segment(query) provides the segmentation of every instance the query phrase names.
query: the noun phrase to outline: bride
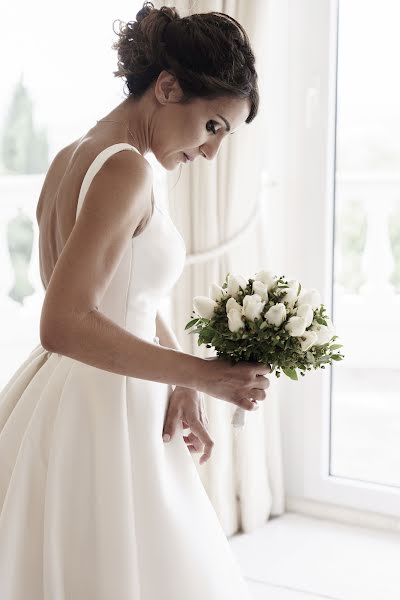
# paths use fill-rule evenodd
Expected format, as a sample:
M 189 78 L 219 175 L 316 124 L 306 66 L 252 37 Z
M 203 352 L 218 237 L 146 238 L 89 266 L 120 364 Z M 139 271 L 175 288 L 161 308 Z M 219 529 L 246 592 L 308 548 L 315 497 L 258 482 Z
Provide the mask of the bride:
M 201 465 L 211 457 L 213 445 L 199 391 L 251 411 L 257 400 L 265 400 L 269 369 L 258 363 L 232 364 L 224 360 L 204 359 L 184 353 L 158 310 L 161 300 L 168 295 L 184 269 L 186 247 L 169 216 L 158 205 L 152 192 L 152 170 L 145 156 L 150 151 L 167 171 L 195 159 L 214 159 L 223 140 L 254 119 L 259 105 L 255 61 L 246 33 L 238 22 L 224 13 L 210 12 L 181 18 L 173 7 L 157 9 L 146 1 L 133 22 L 121 25 L 117 39 L 118 69 L 114 74 L 126 80 L 128 97 L 94 125 L 86 134 L 58 152 L 47 172 L 37 207 L 41 277 L 46 293 L 40 320 L 40 343 L 21 364 L 0 394 L 0 600 L 193 600 L 248 600 L 249 592 L 193 462 L 191 452 L 202 452 Z

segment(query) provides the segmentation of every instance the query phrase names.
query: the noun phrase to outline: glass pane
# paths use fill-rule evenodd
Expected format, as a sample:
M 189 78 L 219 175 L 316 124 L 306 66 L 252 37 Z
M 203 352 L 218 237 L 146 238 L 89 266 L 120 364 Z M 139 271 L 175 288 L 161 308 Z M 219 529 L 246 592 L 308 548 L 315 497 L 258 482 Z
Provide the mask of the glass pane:
M 37 4 L 18 0 L 1 4 L 0 12 L 0 55 L 9 59 L 2 61 L 0 108 L 0 353 L 1 360 L 0 391 L 16 369 L 40 341 L 39 325 L 44 293 L 39 271 L 38 234 L 36 207 L 45 174 L 56 153 L 64 147 L 80 137 L 101 118 L 124 99 L 124 81 L 112 75 L 117 66 L 117 53 L 110 47 L 117 37 L 113 30 L 113 20 L 118 19 L 125 21 L 133 20 L 143 4 L 143 0 L 104 2 L 83 2 L 74 0 L 63 6 L 49 0 Z M 164 202 L 165 171 L 149 155 L 149 159 L 154 167 L 155 193 L 160 203 Z
M 400 487 L 400 352 L 399 348 L 400 316 L 400 87 L 398 75 L 400 4 L 397 0 L 344 0 L 339 6 L 337 92 L 336 174 L 333 320 L 343 347 L 344 360 L 334 365 L 332 377 L 331 430 L 331 458 L 330 471 L 332 475 Z

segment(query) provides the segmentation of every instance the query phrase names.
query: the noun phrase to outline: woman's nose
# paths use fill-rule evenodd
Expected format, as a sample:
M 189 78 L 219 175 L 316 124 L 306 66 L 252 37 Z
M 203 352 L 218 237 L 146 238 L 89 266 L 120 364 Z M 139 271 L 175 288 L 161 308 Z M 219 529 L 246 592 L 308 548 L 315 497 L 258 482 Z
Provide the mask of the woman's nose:
M 217 139 L 208 141 L 200 147 L 200 152 L 205 158 L 209 160 L 213 160 L 217 154 L 218 153 L 223 137 Z

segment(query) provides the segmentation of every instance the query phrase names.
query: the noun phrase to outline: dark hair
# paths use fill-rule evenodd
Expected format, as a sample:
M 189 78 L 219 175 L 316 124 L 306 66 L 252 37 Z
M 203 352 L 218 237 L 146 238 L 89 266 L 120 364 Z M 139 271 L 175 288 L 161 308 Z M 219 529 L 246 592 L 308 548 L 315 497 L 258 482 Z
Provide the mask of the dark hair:
M 156 10 L 152 2 L 145 2 L 136 16 L 136 21 L 130 21 L 119 26 L 118 39 L 112 46 L 118 53 L 118 70 L 113 72 L 115 76 L 125 78 L 129 92 L 127 96 L 139 99 L 156 79 L 161 71 L 165 70 L 175 75 L 183 92 L 183 104 L 197 97 L 212 99 L 223 96 L 238 98 L 249 98 L 251 107 L 246 123 L 250 123 L 257 114 L 259 103 L 259 94 L 255 66 L 255 59 L 245 30 L 235 19 L 226 14 L 218 12 L 211 12 L 195 14 L 181 18 L 174 7 L 163 6 Z

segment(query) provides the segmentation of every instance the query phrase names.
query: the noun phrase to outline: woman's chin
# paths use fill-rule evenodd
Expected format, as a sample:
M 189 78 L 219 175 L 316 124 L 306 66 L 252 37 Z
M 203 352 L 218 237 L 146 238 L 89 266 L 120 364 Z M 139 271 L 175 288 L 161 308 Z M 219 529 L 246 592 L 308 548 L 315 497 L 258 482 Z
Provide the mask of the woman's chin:
M 183 164 L 185 163 L 175 156 L 176 157 L 172 156 L 167 160 L 159 163 L 168 171 L 173 171 L 178 167 Z
M 173 171 L 179 166 L 184 164 L 185 160 L 182 160 L 183 156 L 182 152 L 177 153 L 167 156 L 163 156 L 159 158 L 154 152 L 154 155 L 157 161 L 165 170 L 169 171 Z

